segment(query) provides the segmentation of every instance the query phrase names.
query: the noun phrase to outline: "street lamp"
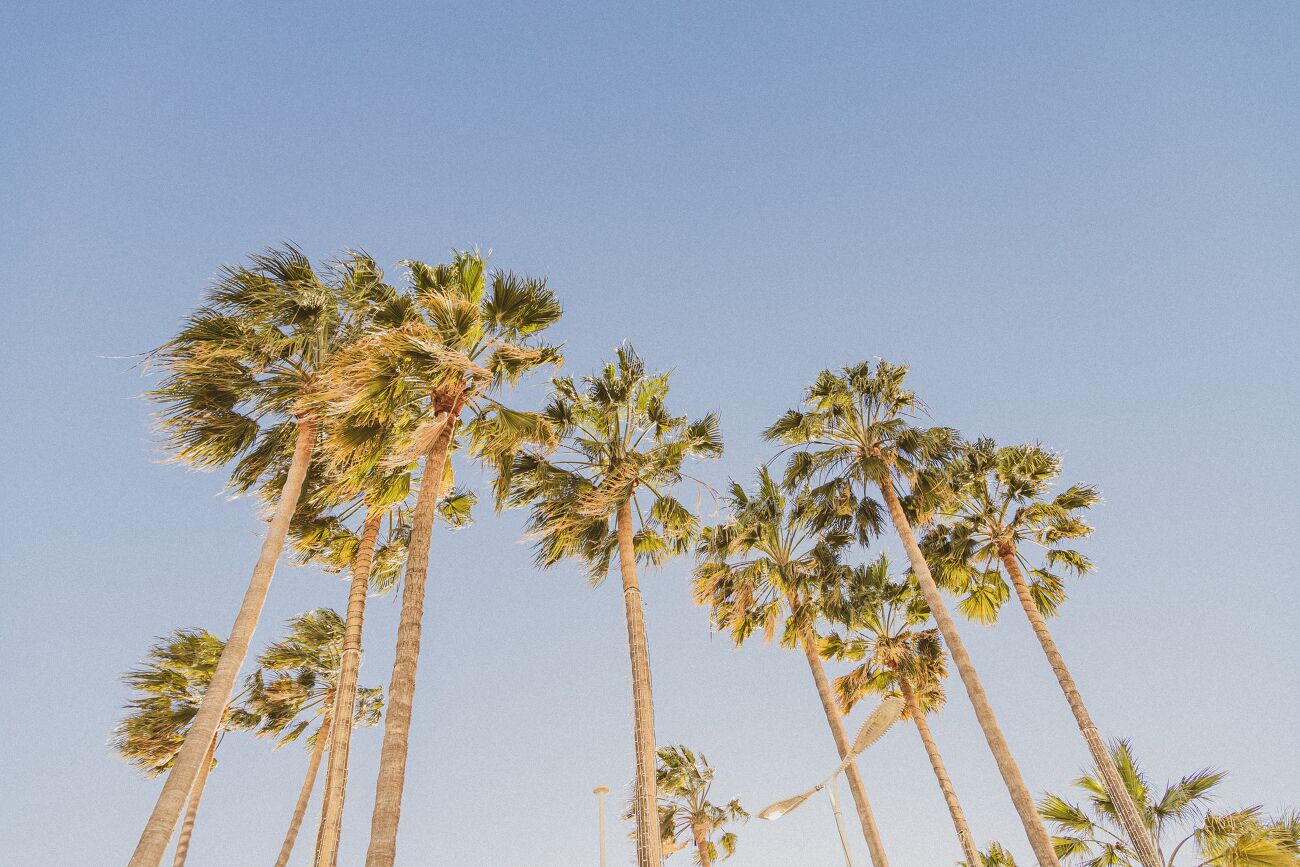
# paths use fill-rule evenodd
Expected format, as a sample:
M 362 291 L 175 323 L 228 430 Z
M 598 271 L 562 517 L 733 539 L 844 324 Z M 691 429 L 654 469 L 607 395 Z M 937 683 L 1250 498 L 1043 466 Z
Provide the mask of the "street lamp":
M 599 851 L 599 863 L 600 867 L 606 867 L 605 830 L 605 820 L 604 797 L 609 791 L 608 787 L 602 785 L 596 787 L 592 792 L 597 796 L 598 804 L 598 829 Z
M 903 699 L 896 697 L 887 697 L 870 715 L 861 726 L 853 743 L 839 765 L 823 780 L 813 787 L 799 794 L 774 803 L 760 811 L 757 815 L 760 819 L 773 821 L 791 812 L 824 788 L 828 788 L 833 810 L 847 866 L 852 867 L 836 786 L 837 777 L 855 760 L 857 756 L 882 737 L 885 733 L 898 719 L 904 706 Z

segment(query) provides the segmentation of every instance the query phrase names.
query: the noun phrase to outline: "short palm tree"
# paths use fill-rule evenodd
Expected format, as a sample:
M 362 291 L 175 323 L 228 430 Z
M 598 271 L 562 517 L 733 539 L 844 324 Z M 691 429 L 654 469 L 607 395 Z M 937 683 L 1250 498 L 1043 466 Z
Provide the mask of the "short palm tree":
M 395 446 L 384 463 L 392 468 L 423 460 L 418 494 L 412 515 L 396 650 L 389 695 L 367 861 L 368 867 L 390 867 L 395 859 L 434 518 L 445 489 L 449 453 L 463 422 L 473 428 L 478 453 L 499 452 L 504 444 L 545 430 L 545 425 L 528 414 L 508 410 L 491 395 L 539 367 L 560 363 L 559 349 L 538 341 L 537 335 L 561 317 L 561 306 L 544 281 L 488 269 L 479 253 L 456 253 L 450 263 L 433 266 L 417 261 L 404 261 L 410 281 L 406 292 L 385 310 L 385 321 L 343 354 L 331 371 L 331 410 L 357 428 L 400 425 Z
M 1051 497 L 1048 492 L 1060 473 L 1061 457 L 1033 444 L 998 448 L 991 440 L 983 439 L 963 447 L 944 469 L 948 496 L 940 508 L 941 526 L 924 540 L 924 547 L 945 586 L 964 595 L 962 611 L 985 623 L 994 620 L 1007 594 L 1002 572 L 1007 576 L 1058 681 L 1103 781 L 1111 794 L 1124 829 L 1143 867 L 1161 867 L 1158 853 L 1096 727 L 1045 621 L 1065 598 L 1064 586 L 1057 568 L 1083 575 L 1092 566 L 1080 552 L 1060 544 L 1089 535 L 1092 529 L 1078 514 L 1100 499 L 1093 487 L 1076 484 Z M 1030 547 L 1042 550 L 1041 564 L 1034 566 L 1025 556 Z
M 1227 775 L 1208 768 L 1191 773 L 1164 788 L 1159 796 L 1134 759 L 1130 743 L 1121 740 L 1112 746 L 1112 761 L 1133 800 L 1158 851 L 1161 867 L 1175 867 L 1186 846 L 1197 854 L 1181 863 L 1200 867 L 1292 867 L 1300 863 L 1300 815 L 1288 814 L 1272 820 L 1257 806 L 1225 813 L 1210 813 L 1215 789 Z M 1140 863 L 1122 827 L 1114 801 L 1095 770 L 1074 781 L 1084 799 L 1081 805 L 1049 792 L 1039 804 L 1043 815 L 1059 831 L 1055 843 L 1058 852 L 1068 863 L 1106 867 L 1137 867 Z
M 697 755 L 685 746 L 679 745 L 659 748 L 656 781 L 658 791 L 660 831 L 664 845 L 678 847 L 686 840 L 695 847 L 695 863 L 703 867 L 711 867 L 714 861 L 730 857 L 735 851 L 737 838 L 734 832 L 724 830 L 730 823 L 747 820 L 748 814 L 735 798 L 720 807 L 709 800 L 715 773 L 703 754 Z M 723 854 L 719 859 L 719 848 Z
M 511 507 L 530 506 L 529 532 L 536 541 L 536 560 L 545 568 L 571 556 L 584 563 L 594 584 L 604 580 L 616 555 L 622 579 L 632 676 L 636 783 L 634 798 L 638 864 L 642 867 L 659 867 L 663 857 L 657 822 L 653 705 L 643 606 L 636 563 L 656 564 L 689 551 L 697 530 L 697 519 L 672 494 L 672 488 L 687 477 L 682 468 L 686 458 L 709 458 L 721 455 L 722 446 L 717 417 L 711 413 L 696 421 L 670 414 L 665 404 L 669 386 L 668 373 L 650 374 L 630 345 L 619 348 L 616 361 L 605 365 L 598 375 L 585 377 L 580 386 L 569 378 L 554 378 L 552 396 L 543 414 L 553 428 L 557 445 L 547 451 L 529 447 L 517 452 L 509 468 L 502 464 L 497 482 L 498 504 Z
M 923 628 L 931 616 L 915 583 L 890 579 L 888 559 L 883 555 L 869 565 L 852 569 L 841 600 L 830 599 L 824 606 L 829 617 L 847 631 L 842 635 L 833 632 L 823 643 L 823 651 L 836 658 L 858 661 L 858 666 L 836 680 L 836 687 L 846 714 L 866 694 L 900 695 L 905 703 L 904 717 L 911 720 L 917 729 L 948 808 L 967 864 L 979 864 L 971 831 L 926 718 L 928 714 L 940 710 L 945 700 L 946 657 L 936 628 Z
M 977 853 L 975 859 L 959 862 L 958 867 L 1017 867 L 1017 863 L 1011 853 L 996 842 L 991 842 L 986 850 Z
M 201 469 L 237 462 L 231 480 L 236 490 L 251 488 L 268 457 L 290 451 L 291 459 L 250 582 L 209 688 L 142 833 L 130 863 L 134 867 L 157 867 L 233 693 L 257 624 L 319 434 L 319 394 L 322 371 L 336 351 L 349 341 L 374 309 L 372 291 L 378 284 L 369 267 L 336 263 L 320 274 L 297 248 L 287 246 L 252 257 L 250 265 L 226 267 L 208 294 L 205 305 L 192 315 L 176 337 L 150 355 L 151 363 L 163 368 L 165 379 L 150 395 L 161 407 L 160 427 L 175 458 Z M 345 262 L 365 262 L 363 253 L 344 258 Z
M 220 658 L 225 643 L 212 633 L 198 629 L 180 629 L 152 647 L 142 665 L 124 675 L 123 680 L 136 693 L 127 704 L 128 713 L 113 731 L 112 745 L 119 754 L 149 777 L 160 776 L 171 768 L 197 713 Z M 208 745 L 198 779 L 190 793 L 174 857 L 176 867 L 183 865 L 186 860 L 198 809 L 222 734 L 227 730 L 245 728 L 256 723 L 256 718 L 247 710 L 237 707 L 226 714 L 222 728 Z
M 731 516 L 726 522 L 703 531 L 697 550 L 698 562 L 694 587 L 695 602 L 708 608 L 715 628 L 729 630 L 737 647 L 759 629 L 769 642 L 780 630 L 782 646 L 803 649 L 840 758 L 848 755 L 850 739 L 824 667 L 815 630 L 823 598 L 843 573 L 837 557 L 852 540 L 842 527 L 826 526 L 824 504 L 810 496 L 787 497 L 766 467 L 760 467 L 753 492 L 733 482 L 725 501 Z M 855 763 L 848 764 L 846 774 L 873 863 L 878 867 L 888 864 L 863 781 Z
M 860 498 L 868 498 L 873 487 L 880 492 L 920 586 L 962 680 L 984 734 L 1041 867 L 1057 867 L 1058 863 L 1049 837 L 996 718 L 977 673 L 920 548 L 897 486 L 913 486 L 921 470 L 934 466 L 950 454 L 957 441 L 956 432 L 946 428 L 922 428 L 913 424 L 923 409 L 917 397 L 903 386 L 907 367 L 879 361 L 873 366 L 870 361 L 835 372 L 824 370 L 804 395 L 804 409 L 790 410 L 765 432 L 766 437 L 794 450 L 784 482 L 791 488 L 816 482 L 851 486 Z
M 275 867 L 283 867 L 288 863 L 328 744 L 336 707 L 348 707 L 338 704 L 338 685 L 345 629 L 343 621 L 334 610 L 318 609 L 290 619 L 285 637 L 267 647 L 258 657 L 259 668 L 249 676 L 247 705 L 256 715 L 259 722 L 254 731 L 258 737 L 275 737 L 277 748 L 301 738 L 317 718 L 320 724 L 306 740 L 311 749 L 309 764 Z M 369 726 L 377 724 L 382 713 L 383 699 L 380 689 L 359 687 L 355 690 L 350 717 L 354 724 Z

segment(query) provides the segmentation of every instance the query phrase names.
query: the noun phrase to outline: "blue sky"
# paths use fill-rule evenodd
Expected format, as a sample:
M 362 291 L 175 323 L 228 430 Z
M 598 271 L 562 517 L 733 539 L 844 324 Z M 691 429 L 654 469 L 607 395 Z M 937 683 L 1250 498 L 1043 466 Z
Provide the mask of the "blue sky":
M 0 644 L 11 700 L 0 704 L 3 861 L 34 866 L 124 861 L 158 790 L 111 756 L 105 742 L 127 694 L 116 680 L 160 634 L 185 625 L 227 631 L 257 550 L 260 529 L 253 503 L 223 498 L 221 477 L 163 464 L 128 356 L 166 340 L 220 264 L 286 239 L 319 258 L 359 245 L 388 265 L 477 243 L 501 266 L 547 275 L 568 309 L 556 331 L 578 376 L 630 339 L 653 366 L 675 369 L 673 403 L 682 413 L 721 412 L 728 453 L 701 471 L 713 483 L 746 476 L 771 453 L 758 434 L 822 368 L 878 356 L 907 363 L 937 422 L 1009 442 L 1038 440 L 1065 453 L 1066 475 L 1103 489 L 1089 551 L 1099 571 L 1075 586 L 1055 633 L 1105 734 L 1129 737 L 1158 781 L 1210 764 L 1230 771 L 1224 805 L 1300 806 L 1293 541 L 1297 520 L 1300 227 L 1300 10 L 1293 4 L 664 4 L 336 3 L 178 7 L 46 2 L 0 12 L 0 254 L 6 264 L 3 336 L 4 581 Z M 517 515 L 485 516 L 473 528 L 436 537 L 401 840 L 402 864 L 594 865 L 594 785 L 624 797 L 631 772 L 627 655 L 616 587 L 589 588 L 576 566 L 534 571 Z M 718 791 L 755 809 L 812 783 L 835 757 L 803 659 L 775 648 L 732 649 L 689 601 L 687 562 L 645 576 L 659 739 L 702 749 L 718 768 Z M 1031 789 L 1060 789 L 1086 764 L 1086 752 L 1025 621 L 1010 608 L 1002 625 L 964 631 Z M 306 753 L 231 737 L 209 785 L 189 861 L 196 866 L 270 861 L 284 832 Z M 861 764 L 895 867 L 952 864 L 960 853 L 915 732 L 896 729 Z M 1026 842 L 959 687 L 933 726 L 978 840 L 1000 839 L 1028 863 Z M 735 865 L 830 864 L 838 857 L 828 805 L 820 799 L 780 822 L 743 827 Z M 344 585 L 307 569 L 280 569 L 258 643 L 308 607 L 345 604 Z M 357 863 L 366 839 L 379 732 L 358 733 L 341 863 Z M 372 601 L 363 684 L 386 684 L 397 614 L 393 601 Z M 611 864 L 631 862 L 620 828 L 610 829 Z

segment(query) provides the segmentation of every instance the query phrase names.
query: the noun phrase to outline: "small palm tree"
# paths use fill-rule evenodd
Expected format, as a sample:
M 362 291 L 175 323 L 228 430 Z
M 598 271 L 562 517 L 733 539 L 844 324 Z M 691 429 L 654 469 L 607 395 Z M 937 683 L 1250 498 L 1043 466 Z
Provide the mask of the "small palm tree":
M 909 562 L 965 687 L 988 744 L 1041 867 L 1057 867 L 1058 863 L 1049 837 L 996 718 L 977 673 L 920 548 L 899 494 L 899 485 L 913 486 L 922 472 L 949 457 L 958 439 L 955 431 L 947 428 L 922 428 L 913 424 L 924 409 L 917 396 L 903 386 L 908 368 L 878 360 L 834 371 L 824 370 L 804 395 L 804 409 L 790 410 L 764 433 L 793 451 L 784 482 L 791 488 L 813 483 L 851 487 L 858 498 L 868 498 L 873 487 L 883 496 L 889 517 L 906 550 Z
M 202 629 L 180 629 L 152 647 L 142 665 L 124 675 L 123 680 L 136 694 L 127 702 L 128 713 L 115 728 L 111 742 L 115 750 L 148 777 L 155 777 L 167 772 L 173 765 L 210 684 L 224 645 L 223 640 Z M 225 731 L 248 727 L 256 723 L 255 715 L 237 706 L 227 713 L 221 731 L 209 743 L 199 775 L 190 794 L 174 857 L 176 867 L 183 865 L 186 860 L 198 810 L 210 770 L 214 767 L 216 750 Z
M 860 662 L 852 671 L 836 680 L 836 687 L 846 714 L 866 694 L 900 695 L 905 703 L 904 717 L 914 722 L 947 805 L 967 864 L 978 864 L 979 855 L 962 808 L 928 724 L 927 714 L 939 711 L 945 700 L 946 658 L 937 629 L 921 627 L 929 621 L 929 611 L 915 583 L 889 579 L 889 560 L 883 555 L 869 565 L 852 569 L 841 600 L 829 600 L 825 607 L 828 616 L 847 630 L 844 635 L 833 633 L 823 641 L 822 650 L 832 657 Z
M 1011 853 L 996 842 L 991 842 L 986 850 L 976 853 L 975 859 L 959 862 L 957 867 L 1017 867 L 1017 863 Z
M 823 664 L 815 629 L 823 599 L 842 573 L 837 558 L 851 540 L 840 521 L 827 523 L 823 500 L 809 496 L 787 497 L 766 467 L 760 467 L 753 492 L 734 482 L 725 501 L 731 516 L 724 524 L 704 530 L 698 548 L 694 595 L 697 603 L 708 608 L 715 628 L 729 630 L 737 647 L 758 629 L 770 642 L 780 629 L 782 646 L 803 649 L 840 758 L 847 756 L 851 743 Z M 845 772 L 874 865 L 881 867 L 888 863 L 863 781 L 855 763 L 850 763 Z
M 226 267 L 208 294 L 206 304 L 190 317 L 178 336 L 151 354 L 151 362 L 162 368 L 166 378 L 150 395 L 161 407 L 160 427 L 175 458 L 201 469 L 235 463 L 231 484 L 237 492 L 253 487 L 262 469 L 277 455 L 289 454 L 288 469 L 247 590 L 210 685 L 144 829 L 130 864 L 134 867 L 157 867 L 230 700 L 257 624 L 320 431 L 319 398 L 322 372 L 336 351 L 353 337 L 378 302 L 371 268 L 344 263 L 365 263 L 364 254 L 355 254 L 319 273 L 296 247 L 288 246 L 253 257 L 250 265 Z
M 1210 813 L 1215 789 L 1227 775 L 1206 767 L 1166 786 L 1159 797 L 1133 756 L 1131 745 L 1122 739 L 1113 745 L 1111 759 L 1143 819 L 1144 825 L 1157 848 L 1161 867 L 1174 867 L 1185 847 L 1195 848 L 1197 855 L 1187 863 L 1202 867 L 1293 867 L 1300 862 L 1300 815 L 1290 813 L 1271 820 L 1256 806 L 1225 813 Z M 1095 769 L 1074 782 L 1085 800 L 1075 805 L 1062 796 L 1048 793 L 1039 804 L 1043 815 L 1058 831 L 1054 844 L 1060 856 L 1072 864 L 1135 867 L 1140 863 L 1120 823 L 1118 809 Z
M 1033 444 L 998 448 L 991 440 L 983 439 L 963 447 L 944 469 L 947 497 L 940 509 L 941 525 L 922 544 L 937 567 L 941 582 L 964 597 L 959 607 L 966 614 L 982 622 L 993 622 L 1008 594 L 1002 572 L 1007 576 L 1060 685 L 1102 779 L 1113 798 L 1125 832 L 1144 867 L 1161 867 L 1158 853 L 1096 727 L 1046 623 L 1066 596 L 1059 568 L 1081 575 L 1092 568 L 1084 554 L 1060 544 L 1088 536 L 1092 529 L 1078 514 L 1101 499 L 1094 487 L 1076 484 L 1049 498 L 1048 492 L 1060 473 L 1061 457 Z M 1041 564 L 1034 566 L 1026 557 L 1026 548 L 1042 549 Z
M 545 424 L 529 414 L 511 411 L 491 396 L 533 370 L 562 361 L 559 349 L 538 341 L 537 335 L 561 317 L 561 306 L 544 281 L 501 271 L 488 272 L 485 260 L 477 252 L 458 252 L 450 263 L 433 266 L 417 261 L 404 262 L 409 277 L 408 290 L 386 307 L 381 322 L 346 352 L 331 370 L 331 411 L 356 429 L 395 427 L 394 444 L 383 465 L 393 468 L 423 461 L 417 499 L 412 513 L 395 658 L 390 686 L 367 860 L 368 867 L 390 867 L 394 863 L 420 643 L 433 523 L 447 486 L 449 454 L 463 422 L 472 429 L 477 454 L 501 454 L 504 445 L 547 431 Z
M 323 756 L 328 744 L 337 705 L 337 691 L 345 629 L 342 619 L 331 609 L 318 609 L 290 619 L 285 637 L 267 647 L 258 658 L 259 668 L 248 677 L 248 705 L 260 721 L 254 731 L 258 737 L 275 737 L 277 748 L 301 738 L 315 720 L 320 719 L 316 729 L 306 740 L 311 749 L 309 764 L 276 865 L 282 867 L 288 863 L 310 798 Z M 351 720 L 355 725 L 372 726 L 377 724 L 382 713 L 383 699 L 381 689 L 360 687 L 355 690 Z
M 734 854 L 737 841 L 736 833 L 723 830 L 730 823 L 746 820 L 749 815 L 735 798 L 721 807 L 711 802 L 709 797 L 715 773 L 703 754 L 697 755 L 685 746 L 659 747 L 656 780 L 659 797 L 659 817 L 661 836 L 665 848 L 681 848 L 686 840 L 695 847 L 695 863 L 704 867 L 711 867 L 714 861 L 728 858 Z M 714 836 L 722 832 L 715 843 Z M 723 854 L 719 859 L 719 848 Z
M 518 450 L 509 466 L 502 464 L 497 480 L 498 504 L 511 507 L 530 506 L 529 533 L 536 541 L 536 560 L 545 568 L 571 556 L 582 561 L 595 585 L 606 577 L 616 553 L 622 581 L 632 674 L 636 768 L 635 815 L 639 867 L 657 867 L 663 861 L 657 823 L 653 705 L 643 607 L 636 562 L 653 565 L 689 551 L 697 530 L 696 518 L 671 492 L 684 477 L 683 465 L 687 458 L 714 458 L 723 451 L 717 419 L 712 413 L 695 422 L 670 414 L 665 404 L 669 386 L 668 373 L 650 374 L 631 346 L 623 346 L 598 375 L 583 378 L 581 388 L 570 378 L 554 378 L 552 396 L 543 414 L 553 428 L 557 446 L 546 452 L 533 447 Z

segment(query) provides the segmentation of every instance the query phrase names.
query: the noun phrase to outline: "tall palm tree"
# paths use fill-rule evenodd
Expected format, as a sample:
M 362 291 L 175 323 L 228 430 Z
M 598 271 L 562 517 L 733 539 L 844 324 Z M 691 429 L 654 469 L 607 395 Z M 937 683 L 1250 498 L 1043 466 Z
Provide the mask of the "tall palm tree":
M 449 263 L 433 266 L 417 261 L 404 261 L 409 277 L 408 289 L 386 313 L 386 322 L 343 354 L 331 373 L 333 411 L 357 426 L 402 424 L 399 442 L 386 461 L 389 467 L 424 461 L 411 523 L 395 658 L 389 693 L 367 862 L 368 867 L 388 867 L 395 859 L 428 570 L 433 521 L 444 491 L 448 457 L 463 420 L 474 427 L 476 448 L 485 452 L 499 448 L 500 441 L 545 431 L 545 425 L 525 413 L 508 410 L 491 395 L 534 369 L 561 362 L 560 350 L 537 340 L 537 334 L 560 318 L 561 306 L 544 281 L 488 269 L 478 253 L 460 252 Z
M 715 628 L 729 630 L 737 647 L 759 628 L 770 642 L 780 628 L 782 646 L 803 650 L 840 758 L 847 756 L 851 743 L 823 664 L 815 629 L 823 598 L 834 595 L 834 586 L 842 573 L 837 557 L 852 539 L 843 527 L 826 526 L 824 504 L 810 495 L 788 498 L 765 466 L 760 468 L 752 493 L 733 481 L 725 501 L 731 516 L 725 523 L 704 530 L 697 552 L 699 561 L 693 588 L 696 602 L 708 608 Z M 863 781 L 854 762 L 845 771 L 873 864 L 882 867 L 888 863 Z
M 153 646 L 141 666 L 125 674 L 122 679 L 136 693 L 128 702 L 126 715 L 115 728 L 111 742 L 115 750 L 148 777 L 163 775 L 172 767 L 211 681 L 224 645 L 223 641 L 204 629 L 179 629 Z M 174 856 L 174 866 L 179 867 L 185 863 L 200 803 L 222 733 L 256 724 L 256 716 L 238 705 L 227 713 L 220 732 L 209 742 L 199 776 L 190 794 Z
M 134 867 L 157 867 L 230 700 L 251 642 L 319 434 L 318 398 L 321 372 L 335 352 L 353 336 L 371 310 L 372 269 L 335 264 L 319 275 L 299 249 L 287 246 L 251 257 L 251 265 L 226 267 L 208 294 L 205 305 L 189 318 L 178 336 L 151 354 L 151 362 L 163 368 L 165 379 L 150 395 L 161 406 L 160 427 L 175 458 L 200 468 L 211 468 L 237 461 L 231 482 L 238 491 L 251 487 L 263 462 L 293 442 L 289 467 L 247 589 L 211 683 L 129 862 Z M 354 262 L 364 262 L 364 254 L 348 257 Z
M 823 641 L 822 650 L 835 658 L 860 661 L 854 669 L 836 680 L 837 691 L 846 714 L 866 694 L 900 695 L 905 703 L 904 717 L 914 722 L 948 808 L 967 864 L 979 864 L 979 855 L 962 808 L 927 721 L 927 714 L 940 710 L 945 700 L 946 657 L 936 628 L 921 628 L 930 618 L 929 610 L 914 583 L 889 579 L 889 560 L 883 555 L 869 565 L 852 569 L 842 600 L 830 600 L 825 607 L 830 618 L 847 629 L 844 635 L 833 633 Z
M 737 840 L 736 833 L 723 830 L 730 823 L 746 820 L 749 815 L 735 798 L 724 805 L 715 805 L 709 799 L 715 773 L 703 754 L 697 755 L 685 746 L 659 747 L 656 781 L 658 791 L 660 832 L 664 846 L 678 846 L 687 839 L 696 851 L 695 863 L 703 867 L 711 867 L 714 861 L 729 858 L 735 851 Z M 713 836 L 721 831 L 716 843 Z M 719 847 L 724 855 L 719 859 Z
M 267 647 L 258 657 L 259 668 L 249 676 L 249 704 L 261 721 L 254 731 L 258 737 L 275 737 L 277 748 L 300 738 L 309 728 L 314 720 L 319 719 L 317 729 L 306 739 L 312 751 L 308 767 L 275 867 L 283 867 L 288 863 L 309 802 L 338 708 L 349 706 L 339 703 L 338 684 L 345 629 L 343 621 L 335 611 L 322 608 L 291 618 L 285 637 Z M 355 725 L 376 726 L 382 713 L 383 699 L 381 689 L 359 687 L 354 692 L 350 717 Z
M 1060 457 L 1034 444 L 998 448 L 992 440 L 983 439 L 963 447 L 945 469 L 947 497 L 940 509 L 941 526 L 924 540 L 923 547 L 936 563 L 941 582 L 964 596 L 962 611 L 985 623 L 993 621 L 1007 595 L 1002 570 L 1009 577 L 1018 599 L 1060 685 L 1107 790 L 1111 794 L 1124 829 L 1143 867 L 1161 867 L 1158 853 L 1096 727 L 1045 621 L 1066 597 L 1058 567 L 1081 575 L 1091 569 L 1091 563 L 1079 552 L 1059 544 L 1088 536 L 1092 529 L 1078 514 L 1100 500 L 1095 487 L 1076 484 L 1049 498 L 1050 489 L 1060 473 Z M 1024 550 L 1032 546 L 1044 551 L 1038 566 L 1029 563 Z
M 766 437 L 794 450 L 784 481 L 793 487 L 814 481 L 852 485 L 864 499 L 873 487 L 879 491 L 925 597 L 968 694 L 988 744 L 1041 867 L 1057 867 L 1058 863 L 1049 837 L 996 718 L 977 673 L 923 555 L 897 489 L 900 483 L 911 487 L 921 469 L 932 466 L 950 454 L 958 435 L 949 428 L 920 428 L 913 423 L 923 408 L 915 395 L 903 387 L 908 368 L 879 360 L 874 367 L 869 361 L 835 372 L 824 370 L 806 392 L 803 410 L 790 410 L 765 432 Z
M 1185 847 L 1196 850 L 1195 857 L 1182 863 L 1205 867 L 1292 867 L 1300 863 L 1300 814 L 1287 814 L 1270 820 L 1258 806 L 1224 813 L 1211 813 L 1215 789 L 1227 775 L 1212 769 L 1201 769 L 1166 786 L 1160 796 L 1137 764 L 1130 743 L 1122 740 L 1112 745 L 1112 760 L 1128 792 L 1137 805 L 1144 824 L 1156 846 L 1162 867 L 1174 867 Z M 1059 831 L 1054 843 L 1059 854 L 1071 864 L 1135 867 L 1140 863 L 1120 823 L 1118 809 L 1095 769 L 1074 782 L 1085 800 L 1078 805 L 1050 792 L 1039 802 L 1043 815 Z
M 632 675 L 636 777 L 634 811 L 639 867 L 659 867 L 663 856 L 657 821 L 653 705 L 643 607 L 636 562 L 655 565 L 689 550 L 697 530 L 697 519 L 670 492 L 685 476 L 684 460 L 720 456 L 722 447 L 717 417 L 711 413 L 696 421 L 671 415 L 665 405 L 669 384 L 668 373 L 650 374 L 630 345 L 619 348 L 616 361 L 605 365 L 598 375 L 584 377 L 580 388 L 571 378 L 554 378 L 552 396 L 543 414 L 554 428 L 557 446 L 547 452 L 528 447 L 518 452 L 510 466 L 501 465 L 497 481 L 498 503 L 510 507 L 530 505 L 529 532 L 536 540 L 536 560 L 547 568 L 570 556 L 584 562 L 594 585 L 604 580 L 617 553 L 622 582 Z

